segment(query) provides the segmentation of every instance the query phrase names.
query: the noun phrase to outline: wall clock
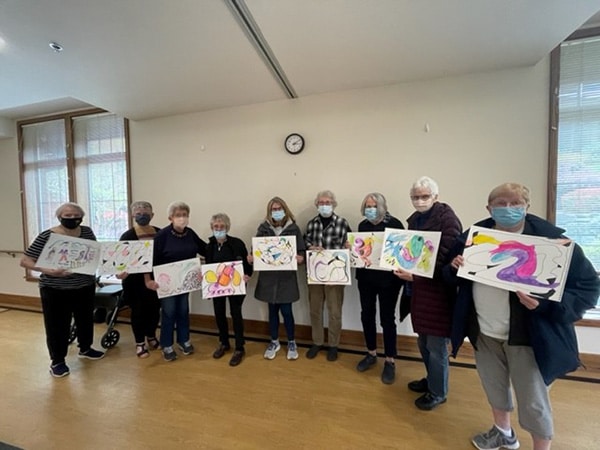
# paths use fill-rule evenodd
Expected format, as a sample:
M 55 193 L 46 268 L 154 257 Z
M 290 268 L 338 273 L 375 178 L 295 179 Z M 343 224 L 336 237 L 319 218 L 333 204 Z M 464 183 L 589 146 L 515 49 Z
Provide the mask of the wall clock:
M 297 133 L 292 133 L 285 138 L 284 145 L 286 151 L 291 154 L 298 154 L 304 149 L 305 143 L 304 137 Z

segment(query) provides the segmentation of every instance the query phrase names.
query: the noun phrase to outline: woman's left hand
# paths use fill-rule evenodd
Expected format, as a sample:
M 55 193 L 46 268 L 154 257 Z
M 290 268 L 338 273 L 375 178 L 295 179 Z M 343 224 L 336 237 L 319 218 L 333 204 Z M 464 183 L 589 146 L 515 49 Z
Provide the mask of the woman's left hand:
M 397 269 L 393 271 L 394 275 L 395 275 L 401 279 L 407 281 L 411 282 L 413 281 L 413 277 L 412 274 L 401 269 Z
M 519 299 L 521 304 L 525 306 L 527 309 L 532 310 L 536 309 L 539 305 L 540 304 L 539 300 L 536 299 L 528 295 L 521 291 L 517 291 L 516 293 Z
M 250 279 L 250 275 L 244 274 L 243 279 L 245 283 L 249 283 L 248 282 Z

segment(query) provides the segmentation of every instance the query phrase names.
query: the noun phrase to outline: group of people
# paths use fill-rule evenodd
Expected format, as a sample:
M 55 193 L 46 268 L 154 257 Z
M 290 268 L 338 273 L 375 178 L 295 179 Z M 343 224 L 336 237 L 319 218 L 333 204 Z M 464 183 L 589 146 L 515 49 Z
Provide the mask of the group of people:
M 492 410 L 493 428 L 472 438 L 473 445 L 479 449 L 518 448 L 519 443 L 509 420 L 515 392 L 521 427 L 531 434 L 535 450 L 549 449 L 554 428 L 547 387 L 558 377 L 576 369 L 579 364 L 574 323 L 597 303 L 600 287 L 597 272 L 576 243 L 560 303 L 500 289 L 457 277 L 457 271 L 464 262 L 462 255 L 468 233 L 451 207 L 440 201 L 438 184 L 429 177 L 421 177 L 409 188 L 410 199 L 415 210 L 407 220 L 408 229 L 442 232 L 432 279 L 418 276 L 400 269 L 393 271 L 356 269 L 366 353 L 355 368 L 361 373 L 377 365 L 377 308 L 383 333 L 384 359 L 381 379 L 386 385 L 394 382 L 397 351 L 396 313 L 400 297 L 400 320 L 410 314 L 425 369 L 425 377 L 408 383 L 408 389 L 421 394 L 414 402 L 420 410 L 431 410 L 448 400 L 449 342 L 455 357 L 467 335 L 475 350 L 477 370 Z M 76 204 L 65 203 L 55 212 L 60 225 L 42 232 L 26 251 L 20 265 L 40 272 L 40 290 L 52 376 L 61 377 L 70 374 L 65 361 L 72 315 L 76 323 L 80 358 L 99 359 L 105 354 L 92 348 L 93 327 L 94 277 L 37 267 L 36 262 L 51 232 L 94 240 L 93 230 L 81 224 L 85 212 Z M 228 234 L 232 225 L 227 214 L 214 214 L 210 220 L 212 235 L 206 243 L 188 226 L 190 209 L 184 202 L 173 202 L 168 209 L 169 226 L 159 230 L 150 224 L 154 214 L 149 202 L 134 202 L 130 208 L 135 225 L 121 236 L 121 240 L 154 239 L 154 265 L 203 256 L 208 263 L 242 260 L 246 283 L 252 275 L 253 258 L 242 240 Z M 158 282 L 149 274 L 121 274 L 125 299 L 131 310 L 131 321 L 138 358 L 149 357 L 149 350 L 161 348 L 165 361 L 177 359 L 174 341 L 185 356 L 195 352 L 190 338 L 188 293 L 157 299 Z M 303 234 L 286 202 L 277 196 L 268 201 L 264 220 L 258 227 L 256 236 L 296 236 L 298 264 L 303 264 L 305 250 L 348 248 L 349 221 L 336 214 L 337 199 L 331 191 L 320 191 L 314 199 L 317 215 L 309 221 Z M 265 359 L 273 359 L 281 349 L 279 338 L 280 313 L 285 327 L 289 361 L 299 357 L 292 304 L 301 298 L 296 274 L 292 271 L 260 271 L 254 294 L 257 300 L 268 303 L 270 340 L 264 353 Z M 563 240 L 563 230 L 528 212 L 531 196 L 527 187 L 517 183 L 505 183 L 491 190 L 486 204 L 490 217 L 476 224 L 480 227 Z M 313 341 L 305 356 L 312 360 L 323 350 L 329 362 L 338 359 L 345 286 L 312 284 L 307 287 Z M 220 341 L 212 357 L 219 359 L 232 349 L 225 306 L 229 302 L 235 343 L 229 364 L 237 367 L 245 356 L 242 308 L 244 295 L 213 298 L 215 319 Z M 358 232 L 376 232 L 391 228 L 404 229 L 402 222 L 389 213 L 385 197 L 375 192 L 367 194 L 360 205 L 364 219 L 358 225 Z M 326 346 L 323 317 L 325 305 L 328 313 L 328 334 Z M 160 315 L 160 340 L 155 337 Z

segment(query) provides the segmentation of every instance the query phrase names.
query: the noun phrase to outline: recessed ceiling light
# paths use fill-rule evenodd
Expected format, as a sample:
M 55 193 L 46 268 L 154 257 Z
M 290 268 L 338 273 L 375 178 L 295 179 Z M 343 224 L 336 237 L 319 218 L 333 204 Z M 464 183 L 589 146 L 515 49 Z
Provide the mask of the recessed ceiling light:
M 63 47 L 59 44 L 55 42 L 49 42 L 49 46 L 54 52 L 59 53 L 63 51 Z

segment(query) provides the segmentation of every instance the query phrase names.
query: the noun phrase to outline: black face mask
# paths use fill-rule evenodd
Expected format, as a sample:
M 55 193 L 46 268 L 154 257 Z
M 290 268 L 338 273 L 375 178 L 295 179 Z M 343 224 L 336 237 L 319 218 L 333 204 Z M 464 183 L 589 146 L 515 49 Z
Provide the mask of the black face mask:
M 150 214 L 136 214 L 134 219 L 136 223 L 140 225 L 141 226 L 145 226 L 149 224 L 151 220 L 151 218 Z
M 62 217 L 59 219 L 62 226 L 68 229 L 75 229 L 81 224 L 82 220 L 82 218 L 62 218 Z

